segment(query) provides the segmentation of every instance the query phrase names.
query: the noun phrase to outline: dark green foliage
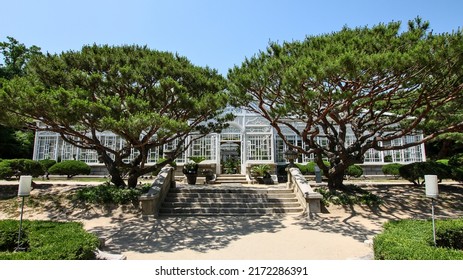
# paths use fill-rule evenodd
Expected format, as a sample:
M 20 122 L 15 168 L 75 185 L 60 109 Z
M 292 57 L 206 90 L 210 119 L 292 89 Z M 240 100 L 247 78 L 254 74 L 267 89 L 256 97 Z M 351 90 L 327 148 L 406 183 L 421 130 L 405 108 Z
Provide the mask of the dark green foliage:
M 320 159 L 325 158 L 332 164 L 328 167 L 320 166 L 330 187 L 342 188 L 345 171 L 349 165 L 363 163 L 367 151 L 381 147 L 381 143 L 392 142 L 421 129 L 420 125 L 428 121 L 430 114 L 449 119 L 446 114 L 442 114 L 442 107 L 450 103 L 461 106 L 461 89 L 463 81 L 462 29 L 452 33 L 437 34 L 429 31 L 429 23 L 418 18 L 410 22 L 408 31 L 403 29 L 399 21 L 370 27 L 346 28 L 336 32 L 306 37 L 303 41 L 282 42 L 271 42 L 267 48 L 257 53 L 229 71 L 230 91 L 234 103 L 260 115 L 276 128 L 280 137 L 287 143 L 292 142 L 284 132 L 287 128 L 301 140 L 292 145 L 302 154 Z M 461 120 L 443 123 L 429 138 L 436 137 L 441 133 L 452 131 Z M 412 141 L 399 146 L 394 145 L 393 149 L 404 149 L 413 144 L 420 144 L 420 139 L 412 137 Z M 288 117 L 299 120 L 298 125 L 304 129 L 297 129 L 293 123 L 288 121 Z M 355 138 L 348 138 L 354 129 Z
M 307 175 L 311 174 L 315 174 L 315 166 L 318 165 L 314 162 L 309 162 L 305 164 L 295 163 L 295 164 L 300 170 L 302 174 Z M 327 167 L 331 166 L 330 165 L 330 163 L 326 161 L 324 161 L 324 165 Z
M 400 221 L 393 221 L 387 222 L 384 226 L 384 231 L 374 238 L 374 253 L 375 259 L 384 260 L 463 260 L 463 251 L 433 246 L 432 222 L 419 220 L 402 220 Z M 448 227 L 455 228 L 453 225 L 458 225 L 455 227 L 463 228 L 463 219 L 457 220 L 440 220 L 436 221 L 436 226 L 438 233 L 440 228 L 444 229 Z M 446 236 L 450 238 L 450 234 L 443 234 L 440 238 L 446 238 Z
M 79 51 L 71 51 L 43 56 L 34 56 L 27 65 L 26 75 L 14 78 L 6 82 L 0 90 L 0 104 L 20 120 L 39 119 L 53 131 L 59 133 L 66 142 L 97 151 L 99 158 L 108 170 L 114 185 L 136 187 L 138 178 L 146 174 L 156 173 L 182 153 L 186 145 L 176 145 L 168 159 L 161 163 L 152 165 L 145 164 L 150 150 L 169 144 L 184 143 L 193 132 L 197 137 L 220 131 L 233 116 L 222 113 L 228 102 L 227 80 L 215 70 L 205 67 L 195 66 L 185 57 L 172 53 L 152 50 L 145 46 L 101 46 L 95 45 L 85 46 Z M 120 136 L 124 146 L 106 147 L 99 137 L 94 135 L 90 136 L 90 131 L 108 131 Z M 26 122 L 31 128 L 36 128 L 35 122 Z M 127 180 L 122 179 L 127 174 Z
M 99 244 L 98 238 L 93 234 L 86 232 L 83 228 L 81 223 L 73 222 L 32 221 L 24 220 L 23 227 L 27 240 L 28 245 L 25 252 L 9 252 L 6 250 L 1 250 L 0 255 L 0 259 L 9 260 L 18 260 L 22 259 L 29 260 L 86 260 L 95 258 L 94 252 Z M 4 228 L 11 232 L 13 228 L 19 229 L 19 221 L 4 220 L 0 222 L 0 233 Z M 5 248 L 5 244 L 0 244 L 0 248 Z M 4 242 L 3 238 L 0 242 Z
M 387 175 L 391 175 L 395 177 L 399 177 L 400 175 L 399 168 L 403 166 L 402 164 L 398 163 L 390 163 L 392 164 L 387 164 L 383 166 L 382 165 L 382 170 L 383 174 Z
M 463 250 L 463 219 L 458 220 L 449 220 L 445 223 L 440 224 L 436 231 L 436 240 L 437 246 L 454 249 Z
M 451 166 L 460 168 L 463 167 L 463 154 L 458 154 L 453 156 L 448 160 L 448 164 Z
M 270 172 L 271 168 L 269 165 L 265 164 L 259 164 L 261 165 L 256 165 L 252 167 L 250 171 L 252 176 L 255 177 L 270 177 Z
M 418 162 L 405 165 L 399 168 L 399 172 L 401 177 L 417 185 L 422 185 L 424 182 L 424 175 L 437 175 L 438 179 L 441 180 L 451 178 L 450 168 L 445 164 L 432 161 L 427 162 Z
M 308 164 L 295 163 L 295 165 L 300 171 L 303 175 L 307 175 L 310 174 L 308 166 Z
M 120 188 L 108 183 L 106 183 L 101 185 L 93 187 L 89 187 L 78 190 L 75 195 L 75 199 L 79 200 L 83 202 L 98 204 L 114 204 L 119 205 L 131 203 L 136 204 L 138 201 L 139 196 L 148 191 L 151 186 L 148 184 L 141 187 L 133 188 Z
M 13 252 L 18 245 L 18 236 L 19 226 L 17 221 L 13 220 L 6 220 L 4 221 L 0 221 L 0 252 L 6 251 Z M 27 233 L 23 231 L 21 238 L 21 247 L 28 247 L 27 237 Z
M 325 206 L 329 206 L 330 204 L 339 205 L 352 205 L 356 204 L 361 205 L 376 206 L 381 204 L 382 202 L 381 198 L 374 194 L 365 190 L 364 190 L 357 186 L 351 185 L 346 185 L 342 191 L 336 190 L 330 190 L 324 186 L 315 190 L 320 193 L 323 197 L 322 202 Z
M 65 161 L 57 163 L 50 167 L 48 171 L 50 174 L 59 175 L 67 175 L 68 179 L 76 175 L 86 175 L 90 174 L 91 170 L 91 169 L 85 162 L 74 160 L 67 160 L 69 161 Z
M 44 167 L 45 171 L 48 171 L 50 167 L 51 167 L 57 163 L 55 160 L 48 159 L 44 159 L 39 161 L 42 166 Z
M 12 159 L 10 160 L 3 160 L 0 164 L 0 179 L 9 179 L 14 176 L 26 175 L 30 175 L 34 177 L 38 177 L 39 176 L 44 175 L 45 171 L 42 165 L 38 162 L 33 160 L 27 159 Z
M 360 166 L 356 165 L 352 165 L 348 167 L 346 171 L 346 175 L 350 177 L 358 178 L 362 176 L 363 174 L 363 170 Z
M 33 131 L 27 130 L 22 130 L 4 126 L 0 124 L 0 157 L 5 159 L 24 158 L 32 158 L 33 152 L 34 139 L 34 135 Z
M 463 154 L 458 154 L 453 156 L 448 160 L 448 164 L 451 170 L 451 175 L 452 179 L 461 182 L 463 182 Z

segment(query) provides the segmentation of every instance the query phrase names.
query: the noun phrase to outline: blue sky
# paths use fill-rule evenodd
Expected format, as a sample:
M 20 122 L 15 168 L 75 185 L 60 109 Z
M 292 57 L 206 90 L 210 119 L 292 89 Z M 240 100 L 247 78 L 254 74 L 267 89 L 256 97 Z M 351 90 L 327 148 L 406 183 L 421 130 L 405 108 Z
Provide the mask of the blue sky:
M 429 21 L 435 33 L 450 32 L 463 26 L 463 0 L 389 0 L 385 1 L 371 0 L 332 1 L 294 0 L 248 0 L 172 0 L 168 1 L 146 0 L 117 1 L 113 0 L 0 0 L 0 41 L 5 41 L 7 36 L 12 36 L 27 46 L 34 45 L 41 47 L 42 51 L 53 53 L 70 50 L 79 50 L 82 46 L 95 43 L 115 45 L 128 44 L 146 45 L 150 48 L 178 53 L 189 58 L 194 64 L 214 68 L 225 75 L 230 67 L 241 64 L 245 57 L 250 57 L 267 46 L 269 41 L 281 42 L 304 39 L 306 35 L 315 35 L 337 31 L 346 25 L 350 27 L 369 26 L 392 21 L 401 21 L 405 24 L 409 20 L 419 16 Z

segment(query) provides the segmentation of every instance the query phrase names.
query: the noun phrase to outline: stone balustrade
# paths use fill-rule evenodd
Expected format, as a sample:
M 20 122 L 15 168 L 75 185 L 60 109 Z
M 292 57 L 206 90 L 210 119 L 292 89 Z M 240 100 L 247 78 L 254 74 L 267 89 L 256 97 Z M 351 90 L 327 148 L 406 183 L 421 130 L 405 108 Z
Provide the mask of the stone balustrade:
M 317 213 L 321 213 L 321 201 L 323 197 L 320 193 L 314 191 L 311 187 L 308 182 L 298 168 L 294 167 L 289 169 L 288 176 L 288 187 L 292 189 L 296 194 L 301 204 L 304 208 L 306 214 Z
M 168 192 L 170 187 L 175 187 L 175 181 L 174 170 L 175 170 L 172 166 L 168 165 L 161 169 L 161 170 L 156 177 L 148 192 L 140 196 L 139 200 L 140 200 L 142 212 L 142 215 L 152 215 L 156 217 L 158 216 L 159 209 L 166 196 Z

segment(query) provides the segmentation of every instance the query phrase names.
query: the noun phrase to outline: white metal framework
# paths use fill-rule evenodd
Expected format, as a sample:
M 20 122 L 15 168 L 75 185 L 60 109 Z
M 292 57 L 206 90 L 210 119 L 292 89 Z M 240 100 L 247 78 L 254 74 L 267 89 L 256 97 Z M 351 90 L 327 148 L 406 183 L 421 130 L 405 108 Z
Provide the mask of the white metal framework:
M 236 117 L 227 129 L 223 130 L 221 134 L 213 133 L 203 137 L 191 135 L 189 139 L 189 149 L 175 160 L 180 165 L 187 161 L 190 156 L 200 156 L 205 158 L 204 163 L 216 165 L 216 173 L 222 173 L 224 168 L 231 160 L 236 165 L 239 173 L 245 174 L 247 167 L 251 164 L 265 163 L 272 164 L 280 164 L 285 163 L 284 153 L 287 149 L 286 145 L 266 120 L 259 116 L 238 108 L 228 108 Z M 37 131 L 34 150 L 34 160 L 40 160 L 45 159 L 64 160 L 76 159 L 81 160 L 93 166 L 102 165 L 95 151 L 78 148 L 62 140 L 58 134 L 45 131 Z M 424 144 L 405 149 L 386 151 L 369 150 L 365 155 L 364 165 L 379 165 L 390 162 L 407 163 L 425 161 Z M 101 132 L 98 137 L 105 146 L 115 149 L 123 149 L 124 143 L 122 138 L 110 132 Z M 163 157 L 163 151 L 173 149 L 178 144 L 175 142 L 150 150 L 148 155 L 147 164 L 153 164 Z M 424 137 L 420 134 L 409 135 L 383 144 L 397 146 L 420 140 Z M 306 148 L 303 141 L 295 134 L 288 130 L 282 130 L 290 143 Z M 313 156 L 300 155 L 296 162 L 305 163 L 313 160 Z M 316 138 L 320 145 L 327 145 L 327 139 L 322 136 Z M 348 134 L 347 144 L 354 142 L 354 136 Z M 133 150 L 131 156 L 125 160 L 129 161 L 137 155 Z

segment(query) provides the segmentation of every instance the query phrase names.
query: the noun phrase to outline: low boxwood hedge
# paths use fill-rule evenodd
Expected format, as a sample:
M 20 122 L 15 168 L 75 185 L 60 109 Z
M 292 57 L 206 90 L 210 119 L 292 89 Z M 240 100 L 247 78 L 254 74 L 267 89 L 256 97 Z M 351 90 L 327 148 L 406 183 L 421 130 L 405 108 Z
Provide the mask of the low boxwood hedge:
M 384 231 L 375 237 L 373 245 L 375 259 L 384 260 L 463 260 L 463 252 L 461 249 L 450 248 L 448 244 L 452 245 L 457 244 L 456 248 L 461 244 L 461 238 L 463 235 L 463 219 L 457 219 L 453 220 L 436 220 L 436 238 L 438 246 L 434 246 L 432 227 L 432 221 L 414 220 L 404 220 L 387 222 L 384 226 Z
M 23 233 L 22 246 L 27 250 L 23 252 L 14 252 L 17 241 L 19 226 L 19 221 L 15 220 L 0 220 L 0 260 L 80 260 L 95 259 L 95 251 L 99 243 L 97 236 L 84 230 L 81 223 L 73 222 L 35 221 L 23 220 Z

